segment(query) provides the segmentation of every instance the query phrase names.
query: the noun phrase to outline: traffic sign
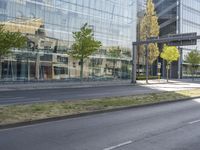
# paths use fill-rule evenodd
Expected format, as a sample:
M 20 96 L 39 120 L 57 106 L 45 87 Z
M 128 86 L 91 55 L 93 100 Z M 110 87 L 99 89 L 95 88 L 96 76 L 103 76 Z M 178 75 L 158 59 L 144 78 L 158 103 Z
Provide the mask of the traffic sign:
M 178 34 L 163 36 L 163 38 L 175 38 L 178 40 L 174 40 L 167 43 L 169 46 L 183 46 L 196 45 L 197 43 L 197 39 L 193 39 L 192 37 L 196 37 L 197 35 L 197 34 L 195 31 L 194 33 L 190 33 Z M 183 38 L 187 37 L 187 39 L 185 39 Z
M 158 63 L 157 66 L 158 69 L 162 68 L 161 67 L 161 63 Z

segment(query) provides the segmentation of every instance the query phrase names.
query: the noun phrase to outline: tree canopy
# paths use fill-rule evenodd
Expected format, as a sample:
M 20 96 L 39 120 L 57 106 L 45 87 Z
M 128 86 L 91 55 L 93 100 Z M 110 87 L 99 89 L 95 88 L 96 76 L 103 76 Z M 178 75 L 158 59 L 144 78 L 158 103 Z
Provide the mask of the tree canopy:
M 119 46 L 115 47 L 111 47 L 109 50 L 109 51 L 108 55 L 112 58 L 113 66 L 113 74 L 115 78 L 116 73 L 115 69 L 116 71 L 116 66 L 117 60 L 121 55 L 122 50 L 121 50 Z
M 74 42 L 72 46 L 72 50 L 69 53 L 69 55 L 78 60 L 86 58 L 92 54 L 93 53 L 100 48 L 101 44 L 101 42 L 94 39 L 93 30 L 90 28 L 89 27 L 87 23 L 82 27 L 81 27 L 80 31 L 76 32 L 73 32 L 73 37 L 75 41 Z
M 121 53 L 121 49 L 118 47 L 120 46 L 116 47 L 111 47 L 108 52 L 109 52 L 108 55 L 111 56 L 111 57 L 116 59 L 116 58 L 120 57 Z
M 167 64 L 171 64 L 173 61 L 177 61 L 178 60 L 180 56 L 178 48 L 174 46 L 170 46 L 164 45 L 163 51 L 160 56 L 162 56 L 160 57 L 167 61 Z
M 10 53 L 11 53 L 11 49 L 14 48 L 21 48 L 25 46 L 26 44 L 27 38 L 24 36 L 19 32 L 12 32 L 5 30 L 4 25 L 0 25 L 0 57 L 4 56 Z
M 186 62 L 192 65 L 193 66 L 199 65 L 200 63 L 200 52 L 196 50 L 193 50 L 187 54 L 186 57 Z
M 96 51 L 101 47 L 101 42 L 97 40 L 95 40 L 93 32 L 93 28 L 92 30 L 86 22 L 80 30 L 81 31 L 73 32 L 73 37 L 75 41 L 74 42 L 72 46 L 72 50 L 68 52 L 68 54 L 77 60 L 80 60 L 80 66 L 81 64 L 80 73 L 80 77 L 82 81 L 83 75 L 83 69 L 84 59 L 85 59 Z
M 189 52 L 186 56 L 186 62 L 190 64 L 190 66 L 189 66 L 191 71 L 193 80 L 194 80 L 194 75 L 199 66 L 200 62 L 200 52 L 196 50 L 193 50 Z
M 159 36 L 160 27 L 159 26 L 158 22 L 158 18 L 155 11 L 155 7 L 153 1 L 151 0 L 147 0 L 147 5 L 144 17 L 143 17 L 141 22 L 140 25 L 140 40 L 146 40 L 151 37 L 155 37 Z M 156 60 L 159 55 L 159 49 L 157 44 L 153 44 L 153 43 L 148 45 L 149 55 L 149 63 L 151 64 Z M 144 46 L 141 46 L 140 49 L 140 51 L 144 51 Z M 141 55 L 144 52 L 140 52 Z
M 178 60 L 180 56 L 178 48 L 174 46 L 170 46 L 164 45 L 163 51 L 160 56 L 162 56 L 160 57 L 167 61 L 167 81 L 168 83 L 169 75 L 169 71 L 171 63 Z

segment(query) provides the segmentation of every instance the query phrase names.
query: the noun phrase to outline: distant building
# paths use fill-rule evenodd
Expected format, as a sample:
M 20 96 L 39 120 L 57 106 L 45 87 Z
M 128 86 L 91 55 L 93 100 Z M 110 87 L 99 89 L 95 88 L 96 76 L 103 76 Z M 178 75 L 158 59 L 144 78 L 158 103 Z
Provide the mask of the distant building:
M 163 36 L 169 34 L 179 34 L 184 33 L 197 32 L 198 35 L 200 35 L 200 1 L 198 0 L 153 0 L 159 20 L 160 30 L 160 36 Z M 181 55 L 179 62 L 176 62 L 172 64 L 171 76 L 172 78 L 185 77 L 189 72 L 187 65 L 188 64 L 184 62 L 186 54 L 193 49 L 197 49 L 196 48 L 200 50 L 200 42 L 198 39 L 197 45 L 193 46 L 187 46 L 179 47 Z M 164 65 L 162 70 L 163 74 L 164 75 L 166 71 Z

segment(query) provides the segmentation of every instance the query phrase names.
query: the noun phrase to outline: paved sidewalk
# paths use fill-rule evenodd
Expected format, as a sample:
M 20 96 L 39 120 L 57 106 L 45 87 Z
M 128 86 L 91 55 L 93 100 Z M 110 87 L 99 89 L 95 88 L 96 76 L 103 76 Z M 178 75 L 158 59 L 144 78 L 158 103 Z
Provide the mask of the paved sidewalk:
M 120 80 L 116 80 L 114 81 L 98 81 L 80 82 L 64 82 L 66 81 L 60 82 L 61 81 L 57 82 L 31 82 L 13 83 L 8 83 L 0 84 L 0 91 L 7 91 L 20 90 L 24 90 L 41 89 L 46 89 L 63 88 L 70 88 L 93 87 L 110 86 L 131 85 L 131 81 L 129 80 L 123 80 L 125 81 Z
M 75 88 L 94 87 L 113 86 L 123 86 L 132 85 L 130 80 L 114 80 L 112 81 L 99 81 L 79 82 L 64 82 L 66 81 L 60 82 L 62 81 L 57 82 L 53 81 L 54 82 L 36 82 L 8 83 L 3 84 L 2 82 L 0 85 L 0 91 L 6 91 L 25 90 L 42 89 L 46 89 L 65 88 Z M 148 83 L 147 85 L 145 80 L 139 81 L 138 80 L 136 86 L 141 86 L 146 87 L 151 89 L 155 89 L 161 91 L 169 91 L 184 90 L 194 88 L 200 88 L 200 80 L 197 80 L 193 81 L 190 79 L 173 80 L 169 80 L 169 83 L 167 83 L 165 79 L 160 79 L 162 80 L 149 80 L 149 85 Z
M 155 80 L 150 80 L 148 85 L 147 83 L 146 85 L 146 81 L 138 81 L 138 85 L 148 88 L 161 91 L 173 91 L 184 90 L 188 90 L 196 88 L 200 88 L 200 81 L 196 80 L 197 81 L 193 81 L 190 79 L 183 79 L 181 80 L 169 80 L 169 83 L 166 82 L 166 80 L 159 80 L 161 81 Z

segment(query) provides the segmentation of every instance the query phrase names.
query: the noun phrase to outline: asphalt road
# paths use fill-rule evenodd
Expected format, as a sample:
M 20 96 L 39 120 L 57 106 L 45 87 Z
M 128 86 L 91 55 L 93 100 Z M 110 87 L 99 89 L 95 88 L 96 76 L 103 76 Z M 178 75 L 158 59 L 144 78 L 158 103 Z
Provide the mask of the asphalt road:
M 200 150 L 200 98 L 192 101 L 177 102 L 173 103 L 132 109 L 95 115 L 84 117 L 45 123 L 28 126 L 9 129 L 4 130 L 0 130 L 0 150 Z
M 84 99 L 99 98 L 117 96 L 127 96 L 136 94 L 140 94 L 156 92 L 157 90 L 145 87 L 139 86 L 127 85 L 124 85 L 120 86 L 108 86 L 102 87 L 104 86 L 98 87 L 94 87 L 74 88 L 65 88 L 45 89 L 39 89 L 25 90 L 5 91 L 0 91 L 0 104 L 12 104 L 25 103 L 40 102 L 53 101 L 74 100 Z

